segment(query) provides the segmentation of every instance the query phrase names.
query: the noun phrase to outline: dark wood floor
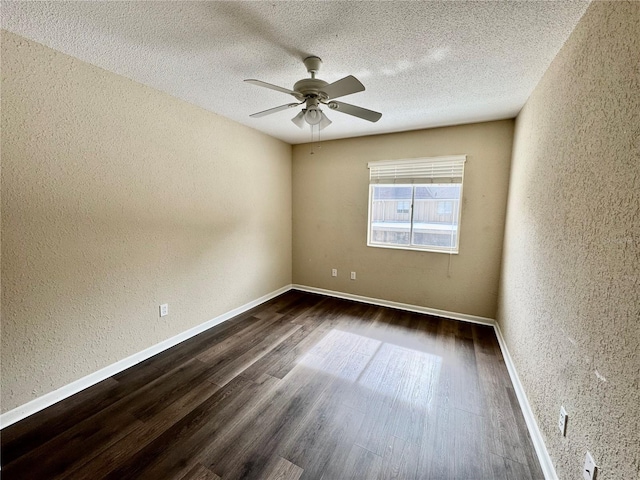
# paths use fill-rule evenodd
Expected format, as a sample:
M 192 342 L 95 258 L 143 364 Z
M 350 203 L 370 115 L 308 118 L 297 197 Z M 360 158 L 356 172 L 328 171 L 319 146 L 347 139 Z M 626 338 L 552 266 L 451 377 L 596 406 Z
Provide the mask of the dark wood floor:
M 3 479 L 234 479 L 518 479 L 544 479 L 492 328 L 299 292 L 293 290 L 1 431 Z

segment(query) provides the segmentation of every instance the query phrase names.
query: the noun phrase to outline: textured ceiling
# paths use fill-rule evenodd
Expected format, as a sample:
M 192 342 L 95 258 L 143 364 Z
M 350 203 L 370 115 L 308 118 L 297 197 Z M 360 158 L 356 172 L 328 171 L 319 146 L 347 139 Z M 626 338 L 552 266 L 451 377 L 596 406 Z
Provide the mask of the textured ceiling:
M 2 27 L 102 68 L 155 88 L 293 144 L 310 141 L 310 130 L 299 130 L 290 120 L 296 112 L 289 109 L 264 118 L 250 119 L 249 114 L 294 101 L 292 96 L 243 83 L 242 79 L 255 78 L 288 88 L 308 74 L 301 60 L 310 54 L 321 57 L 324 63 L 318 77 L 331 83 L 351 73 L 361 80 L 367 90 L 340 100 L 384 113 L 380 121 L 373 123 L 324 109 L 334 123 L 320 133 L 323 140 L 514 117 L 588 6 L 588 1 L 409 1 L 375 2 L 306 1 L 294 2 L 121 2 L 101 1 L 79 2 L 2 2 Z

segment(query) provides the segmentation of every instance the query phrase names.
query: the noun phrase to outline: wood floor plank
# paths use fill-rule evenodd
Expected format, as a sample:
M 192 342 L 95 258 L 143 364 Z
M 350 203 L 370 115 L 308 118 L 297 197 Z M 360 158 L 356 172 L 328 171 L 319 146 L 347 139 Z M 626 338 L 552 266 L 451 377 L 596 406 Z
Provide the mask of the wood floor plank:
M 455 480 L 455 438 L 453 426 L 456 425 L 454 411 L 452 408 L 438 408 L 435 414 L 434 420 L 426 433 L 426 438 L 420 450 L 420 458 L 419 460 L 420 470 L 428 473 L 425 477 L 429 479 L 438 480 Z
M 491 466 L 491 478 L 497 480 L 512 480 L 507 476 L 507 472 L 504 460 L 501 456 L 490 453 L 489 456 L 489 463 Z
M 142 362 L 141 365 L 150 365 L 162 371 L 168 371 L 195 357 L 215 344 L 224 339 L 231 337 L 245 328 L 253 322 L 253 315 L 243 314 L 243 316 L 222 323 L 183 342 L 179 346 L 164 351 Z
M 69 414 L 70 410 L 79 412 L 82 416 L 92 415 L 101 409 L 99 405 L 105 393 L 113 391 L 118 385 L 117 381 L 112 378 L 108 378 L 92 387 L 82 391 L 70 397 L 63 402 L 58 403 L 2 430 L 1 437 L 2 444 L 1 455 L 3 466 L 11 462 L 49 440 L 54 436 L 69 428 L 74 422 Z M 82 415 L 81 410 L 89 412 Z
M 456 336 L 455 346 L 458 365 L 455 376 L 455 408 L 467 411 L 476 415 L 482 415 L 484 410 L 483 399 L 478 380 L 478 375 L 473 340 L 467 337 Z
M 252 316 L 263 319 L 274 313 L 281 313 L 286 312 L 290 305 L 294 304 L 304 297 L 308 297 L 308 294 L 304 292 L 296 290 L 290 290 L 290 291 L 254 308 Z M 294 308 L 294 311 L 303 310 L 305 308 Z
M 333 326 L 332 320 L 328 319 L 316 328 L 310 331 L 308 335 L 284 354 L 267 369 L 265 373 L 278 378 L 284 378 L 310 350 L 328 334 L 332 330 Z
M 132 431 L 142 424 L 128 412 L 116 412 L 111 409 L 107 409 L 65 431 L 29 453 L 8 464 L 3 467 L 3 478 L 51 479 L 57 478 L 79 466 L 84 465 L 104 449 L 126 436 Z M 78 455 L 82 451 L 86 455 Z
M 488 411 L 494 422 L 492 431 L 497 441 L 499 450 L 491 453 L 496 453 L 513 461 L 526 464 L 527 460 L 519 434 L 517 430 L 517 423 L 508 398 L 509 393 L 507 387 L 500 387 L 487 394 L 492 400 L 495 407 Z
M 210 381 L 219 385 L 224 385 L 255 363 L 302 327 L 299 325 L 287 323 L 276 325 L 272 325 L 266 337 L 251 348 L 233 358 L 223 366 L 220 366 L 209 378 Z
M 239 425 L 218 445 L 210 464 L 211 469 L 226 479 L 260 478 L 262 463 L 273 456 L 310 413 L 331 380 L 328 376 L 315 376 L 313 381 L 306 381 L 310 376 L 305 368 L 301 368 L 291 374 L 290 382 L 275 389 L 261 403 L 254 407 L 256 411 L 246 417 L 244 422 Z M 251 431 L 244 427 L 251 424 Z
M 251 431 L 248 424 L 255 415 L 269 394 L 280 381 L 272 377 L 265 376 L 260 383 L 247 381 L 241 377 L 235 379 L 220 390 L 222 392 L 241 379 L 244 384 L 240 389 L 230 395 L 227 401 L 208 406 L 197 426 L 188 428 L 177 443 L 173 443 L 163 456 L 148 463 L 141 472 L 145 478 L 159 478 L 164 476 L 180 474 L 188 463 L 196 461 L 206 466 L 212 471 L 223 478 L 223 473 L 212 463 L 218 454 L 225 456 L 229 453 L 225 448 L 230 442 L 234 447 L 234 441 L 239 433 L 250 435 Z M 239 454 L 237 450 L 231 450 L 231 455 L 235 456 Z M 162 440 L 154 448 L 162 449 Z M 264 464 L 258 465 L 264 469 Z
M 203 362 L 212 365 L 223 365 L 225 362 L 230 361 L 238 354 L 243 353 L 251 348 L 261 340 L 263 333 L 267 331 L 273 325 L 282 321 L 283 315 L 279 314 L 275 314 L 268 319 L 261 321 L 255 317 L 250 317 L 250 323 L 233 335 L 214 343 L 211 343 L 210 346 L 196 357 Z
M 344 303 L 337 299 L 326 298 L 322 301 L 317 303 L 310 308 L 289 313 L 292 323 L 303 326 L 314 327 L 327 320 L 338 316 L 344 309 Z
M 292 290 L 231 319 L 4 430 L 1 437 L 3 479 L 170 479 L 185 480 L 344 479 L 520 479 L 541 480 L 543 476 L 493 330 L 488 327 Z
M 382 472 L 382 458 L 357 444 L 354 444 L 346 461 L 344 469 L 340 478 L 346 480 L 378 479 Z M 337 477 L 330 477 L 325 474 L 321 478 L 324 480 L 330 480 Z
M 454 464 L 455 474 L 454 478 L 465 479 L 463 478 L 474 479 L 491 478 L 492 474 L 489 459 L 489 452 L 487 448 L 487 434 L 482 417 L 470 412 L 463 410 L 456 409 L 453 411 L 454 417 L 455 455 Z
M 194 464 L 192 458 L 202 449 L 207 447 L 205 439 L 208 433 L 222 427 L 225 422 L 223 415 L 240 409 L 245 401 L 256 392 L 250 388 L 253 383 L 243 378 L 239 377 L 220 389 L 146 446 L 132 453 L 125 462 L 113 469 L 105 478 L 116 480 L 124 478 L 140 478 L 145 477 L 152 478 L 151 472 L 160 463 L 168 464 L 173 467 L 178 464 L 182 467 Z M 163 467 L 167 475 L 172 474 L 172 469 Z M 220 415 L 211 415 L 217 411 Z
M 1 440 L 2 447 L 1 451 L 3 466 L 9 464 L 20 457 L 30 452 L 86 419 L 90 418 L 156 378 L 160 372 L 153 367 L 147 365 L 127 370 L 71 397 L 3 430 Z M 127 381 L 118 381 L 124 377 Z
M 196 359 L 191 359 L 175 369 L 167 372 L 117 403 L 118 408 L 130 411 L 132 415 L 141 420 L 146 421 L 175 401 L 179 399 L 196 385 L 203 383 L 209 374 L 209 367 Z
M 299 345 L 303 341 L 307 339 L 311 333 L 318 326 L 311 326 L 303 325 L 295 331 L 272 349 L 268 353 L 248 367 L 242 371 L 242 375 L 246 378 L 253 380 L 257 380 L 260 376 L 273 369 L 275 370 L 278 363 L 284 363 L 282 359 L 291 354 L 291 351 Z M 291 358 L 297 358 L 295 354 Z
M 437 410 L 443 409 L 447 411 L 455 407 L 455 403 L 458 393 L 456 390 L 456 378 L 459 368 L 460 360 L 456 356 L 456 351 L 455 338 L 457 331 L 457 322 L 443 321 L 440 324 L 437 334 L 438 343 L 437 341 L 436 353 L 441 359 L 441 370 L 437 385 L 436 394 L 434 401 L 434 405 Z
M 326 358 L 318 359 L 317 366 L 326 365 L 322 372 L 330 373 L 329 382 L 310 413 L 284 443 L 280 449 L 281 455 L 304 468 L 303 478 L 315 479 L 320 477 L 330 466 L 343 464 L 364 419 L 364 413 L 347 406 L 344 399 L 360 389 L 355 382 L 368 362 L 368 357 L 356 351 L 355 344 L 343 362 L 339 362 L 332 367 Z M 292 375 L 304 373 L 303 367 L 294 371 Z M 343 368 L 335 368 L 341 364 Z
M 308 476 L 306 470 L 302 478 L 306 480 L 311 480 L 319 478 L 340 478 L 343 474 L 343 469 L 354 443 L 356 435 L 364 419 L 364 415 L 362 412 L 348 408 L 343 410 L 340 410 L 341 414 L 333 424 L 335 430 L 331 430 L 327 437 L 328 441 L 321 444 L 317 451 L 318 455 L 314 455 L 307 459 L 306 463 L 308 470 Z
M 544 479 L 544 474 L 535 453 L 535 449 L 532 441 L 526 426 L 526 422 L 519 404 L 513 387 L 509 386 L 506 390 L 514 417 L 515 423 L 515 431 L 518 437 L 517 443 L 520 446 L 526 460 L 524 463 L 527 467 L 532 479 L 537 480 Z
M 179 480 L 221 480 L 220 477 L 215 474 L 201 464 L 197 464 L 183 476 Z
M 160 353 L 141 363 L 141 365 L 150 365 L 164 371 L 173 369 L 180 364 L 198 355 L 217 343 L 234 335 L 255 323 L 255 319 L 269 319 L 278 314 L 278 310 L 286 309 L 290 305 L 306 295 L 302 292 L 290 291 L 269 302 L 257 306 L 227 321 L 217 325 L 206 331 L 181 343 L 178 348 L 173 348 Z
M 418 446 L 415 444 L 394 436 L 383 455 L 382 468 L 380 479 L 389 480 L 416 480 L 424 477 L 418 470 Z
M 505 467 L 506 471 L 506 475 L 508 479 L 528 480 L 532 480 L 531 472 L 527 466 L 517 462 L 508 459 L 504 459 Z M 545 478 L 543 477 L 537 477 L 540 478 Z
M 113 470 L 124 464 L 134 452 L 138 452 L 149 444 L 219 390 L 220 386 L 205 382 L 195 385 L 178 400 L 157 412 L 155 416 L 148 419 L 140 424 L 127 435 L 99 453 L 99 462 L 93 461 L 77 467 L 66 470 L 63 478 L 70 480 L 81 478 L 104 478 Z
M 267 468 L 267 474 L 264 480 L 298 480 L 303 473 L 303 469 L 296 465 L 278 456 L 272 468 Z
M 311 308 L 316 305 L 327 300 L 328 298 L 320 295 L 303 292 L 298 292 L 299 294 L 296 299 L 291 302 L 289 302 L 285 305 L 280 306 L 276 311 L 281 314 L 287 314 L 291 312 L 300 312 L 307 309 Z
M 395 431 L 395 417 L 404 414 L 402 400 L 399 396 L 399 392 L 402 387 L 402 383 L 407 374 L 409 357 L 401 347 L 390 346 L 391 352 L 387 366 L 382 375 L 380 383 L 376 386 L 376 395 L 373 401 L 368 402 L 368 408 L 365 415 L 365 421 L 361 430 L 358 435 L 357 444 L 378 455 L 382 455 L 389 444 Z
M 304 478 L 320 478 L 327 465 L 335 460 L 336 450 L 346 438 L 353 439 L 363 419 L 363 414 L 341 404 L 328 393 L 315 407 L 309 416 L 305 418 L 278 450 L 281 456 L 295 463 L 304 469 Z
M 432 419 L 431 414 L 435 397 L 440 374 L 441 357 L 422 352 L 414 352 L 411 358 L 412 367 L 406 376 L 406 381 L 402 389 L 400 397 L 403 415 L 397 414 L 393 434 L 413 444 L 421 445 L 425 430 Z

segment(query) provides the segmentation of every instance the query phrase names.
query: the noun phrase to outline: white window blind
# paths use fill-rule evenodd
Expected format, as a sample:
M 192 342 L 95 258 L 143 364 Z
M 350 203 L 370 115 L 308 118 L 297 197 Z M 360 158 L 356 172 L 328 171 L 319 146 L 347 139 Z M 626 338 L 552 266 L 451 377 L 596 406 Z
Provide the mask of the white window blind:
M 466 155 L 453 156 L 385 161 L 368 162 L 368 167 L 370 171 L 370 183 L 374 184 L 413 183 L 462 183 Z

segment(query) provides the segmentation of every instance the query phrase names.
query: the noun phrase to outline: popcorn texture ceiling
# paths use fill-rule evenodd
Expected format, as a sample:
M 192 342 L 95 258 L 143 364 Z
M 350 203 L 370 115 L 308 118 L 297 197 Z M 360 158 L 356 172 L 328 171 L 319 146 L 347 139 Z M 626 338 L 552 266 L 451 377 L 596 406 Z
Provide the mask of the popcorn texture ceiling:
M 588 6 L 589 1 L 525 1 L 313 2 L 106 2 L 2 2 L 2 27 L 82 60 L 154 88 L 295 145 L 311 140 L 310 129 L 300 130 L 290 120 L 298 111 L 285 110 L 263 118 L 249 118 L 250 114 L 294 101 L 289 95 L 243 83 L 244 79 L 253 78 L 288 88 L 308 75 L 302 61 L 308 55 L 320 56 L 324 62 L 318 77 L 331 83 L 351 73 L 361 80 L 367 90 L 339 100 L 384 113 L 376 124 L 324 108 L 333 124 L 321 132 L 321 140 L 335 139 L 515 117 Z

